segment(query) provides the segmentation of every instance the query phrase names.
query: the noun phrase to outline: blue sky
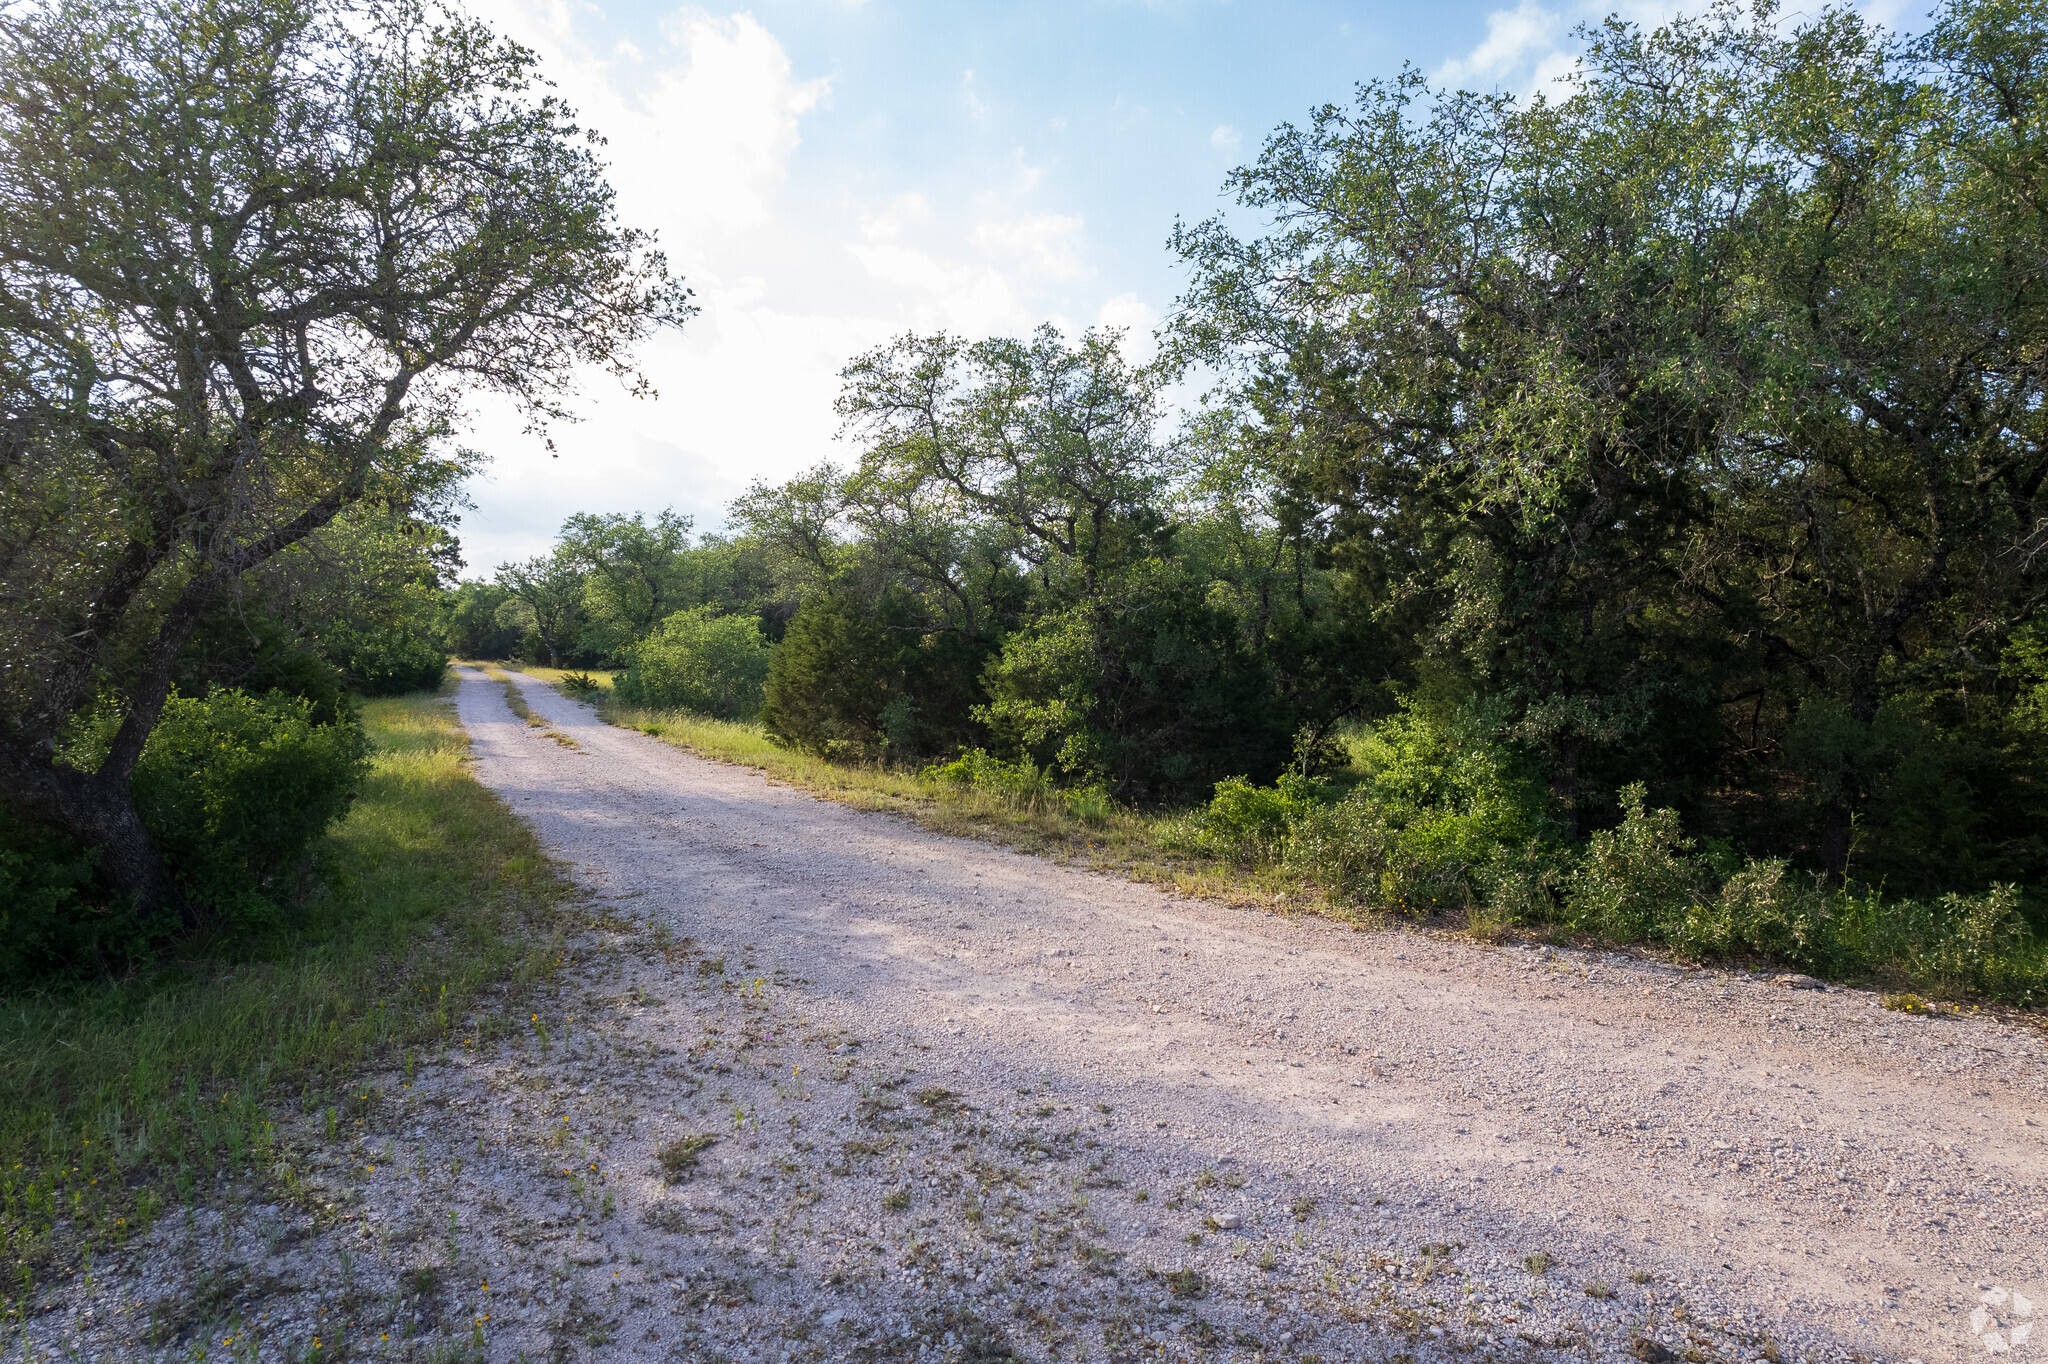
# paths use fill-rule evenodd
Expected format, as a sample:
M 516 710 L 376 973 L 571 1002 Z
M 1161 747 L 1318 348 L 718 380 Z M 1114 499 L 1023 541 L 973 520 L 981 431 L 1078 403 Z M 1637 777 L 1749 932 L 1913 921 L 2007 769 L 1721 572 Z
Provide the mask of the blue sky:
M 1223 210 L 1222 181 L 1276 126 L 1411 62 L 1447 84 L 1529 91 L 1570 67 L 1573 25 L 1614 9 L 1651 22 L 1672 9 L 1669 0 L 1495 4 L 1450 0 L 1427 5 L 1100 0 L 1014 5 L 781 0 L 739 9 L 618 0 L 477 0 L 476 11 L 541 53 L 545 71 L 606 137 L 623 220 L 657 230 L 672 262 L 694 286 L 704 313 L 682 332 L 644 347 L 641 360 L 662 396 L 636 403 L 602 377 L 586 384 L 582 423 L 557 430 L 555 459 L 498 407 L 482 403 L 472 442 L 494 458 L 461 531 L 472 576 L 543 549 L 569 512 L 680 509 L 713 529 L 727 500 L 756 477 L 775 481 L 843 451 L 833 439 L 837 370 L 856 353 L 906 329 L 1018 334 L 1047 319 L 1071 330 L 1104 323 L 1129 327 L 1139 352 L 1179 291 L 1182 274 L 1165 246 L 1176 215 L 1195 220 Z

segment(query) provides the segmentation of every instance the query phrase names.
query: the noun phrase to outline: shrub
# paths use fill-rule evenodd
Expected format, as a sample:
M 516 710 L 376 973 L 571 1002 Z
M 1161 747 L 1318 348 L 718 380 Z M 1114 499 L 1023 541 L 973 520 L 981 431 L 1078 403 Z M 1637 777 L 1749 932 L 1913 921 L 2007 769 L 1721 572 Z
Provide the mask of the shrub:
M 1390 862 L 1398 831 L 1388 823 L 1380 807 L 1357 791 L 1333 805 L 1310 807 L 1293 820 L 1283 864 L 1318 884 L 1333 902 L 1380 901 L 1382 877 Z
M 1283 774 L 1273 788 L 1261 788 L 1238 776 L 1216 783 L 1212 799 L 1200 817 L 1196 842 L 1203 849 L 1249 865 L 1280 860 L 1293 823 L 1314 807 L 1316 796 L 1313 784 L 1294 772 Z
M 754 616 L 716 615 L 708 605 L 672 614 L 648 636 L 624 651 L 628 666 L 614 681 L 615 695 L 627 704 L 686 710 L 727 720 L 750 718 L 761 708 L 764 681 L 770 669 L 770 649 Z
M 1521 754 L 1497 741 L 1479 717 L 1459 709 L 1441 713 L 1411 705 L 1371 727 L 1358 741 L 1355 763 L 1366 772 L 1364 789 L 1397 826 L 1430 825 L 1434 831 L 1420 836 L 1475 863 L 1487 860 L 1489 847 L 1502 842 L 1517 843 L 1549 833 L 1544 794 Z
M 338 628 L 324 639 L 326 651 L 356 691 L 372 696 L 398 695 L 414 691 L 431 691 L 438 688 L 446 676 L 447 654 L 443 642 L 427 631 L 395 623 L 362 630 Z
M 1028 760 L 1010 764 L 978 748 L 969 751 L 950 763 L 925 768 L 921 775 L 929 779 L 981 789 L 1027 805 L 1042 801 L 1056 791 L 1051 775 Z
M 1208 601 L 1206 584 L 1157 566 L 1117 584 L 1115 597 L 1048 613 L 1011 635 L 983 674 L 989 702 L 976 711 L 1001 741 L 1065 772 L 1099 781 L 1126 799 L 1181 800 L 1237 773 L 1259 781 L 1274 779 L 1288 765 L 1295 726 L 1265 659 L 1244 646 L 1236 619 Z
M 222 689 L 203 699 L 172 697 L 150 738 L 131 782 L 137 808 L 184 892 L 231 923 L 267 923 L 277 910 L 269 895 L 279 874 L 297 865 L 320 834 L 347 810 L 367 769 L 368 742 L 358 723 L 316 724 L 309 701 L 276 693 L 261 698 Z
M 345 723 L 353 719 L 353 707 L 341 672 L 326 659 L 306 648 L 278 649 L 263 658 L 235 685 L 255 696 L 274 691 L 308 700 L 311 706 L 310 715 L 317 724 Z M 193 694 L 207 694 L 213 687 L 183 688 Z
M 2048 987 L 2048 964 L 2023 915 L 2018 887 L 2003 883 L 1971 897 L 1953 893 L 1934 898 L 1886 897 L 1880 889 L 1801 884 L 1782 860 L 1749 861 L 1725 879 L 1713 897 L 1698 896 L 1666 934 L 1679 952 L 1697 958 L 1753 953 L 1799 965 L 1817 975 L 1904 978 L 1942 995 L 1982 994 L 2024 1004 L 2036 1002 Z
M 1620 791 L 1624 819 L 1617 828 L 1595 832 L 1588 841 L 1583 860 L 1568 886 L 1569 922 L 1623 942 L 1670 936 L 1672 928 L 1684 922 L 1704 893 L 1709 878 L 1705 865 L 1692 854 L 1696 843 L 1685 837 L 1675 809 L 1645 810 L 1645 787 L 1637 782 Z
M 770 736 L 786 747 L 830 758 L 860 761 L 881 758 L 889 749 L 888 723 L 901 729 L 915 718 L 915 704 L 908 695 L 910 635 L 892 628 L 886 602 L 880 612 L 870 612 L 846 594 L 824 594 L 807 599 L 791 621 L 773 658 L 765 681 L 761 719 Z
M 1485 864 L 1474 869 L 1473 882 L 1479 898 L 1470 911 L 1469 928 L 1481 937 L 1495 937 L 1515 926 L 1546 923 L 1560 919 L 1564 904 L 1564 889 L 1572 867 L 1568 848 L 1541 838 L 1530 838 L 1518 844 L 1502 844 Z
M 146 956 L 153 945 L 176 926 L 173 918 L 151 923 L 109 901 L 95 881 L 96 853 L 53 831 L 19 821 L 0 806 L 0 982 L 20 982 L 84 972 L 107 973 Z
M 275 691 L 261 697 L 223 688 L 202 699 L 172 696 L 144 749 L 132 782 L 137 807 L 170 872 L 187 895 L 225 927 L 245 929 L 275 925 L 281 877 L 302 862 L 313 842 L 348 809 L 367 768 L 368 741 L 351 711 L 334 723 L 321 723 L 315 702 Z M 146 959 L 182 927 L 173 912 L 146 918 L 109 894 L 93 873 L 98 855 L 65 836 L 19 819 L 0 808 L 0 980 L 25 981 L 114 972 Z M 117 723 L 117 710 L 104 707 L 75 726 L 65 746 L 67 760 L 88 767 L 98 760 Z
M 1443 716 L 1412 708 L 1377 724 L 1358 741 L 1355 760 L 1365 779 L 1335 805 L 1319 805 L 1306 798 L 1306 782 L 1289 789 L 1286 778 L 1259 802 L 1248 793 L 1232 793 L 1247 821 L 1263 821 L 1267 831 L 1284 808 L 1289 826 L 1282 861 L 1322 886 L 1331 898 L 1418 912 L 1449 906 L 1476 907 L 1497 899 L 1508 914 L 1550 914 L 1561 878 L 1540 791 L 1516 753 L 1493 742 L 1475 717 L 1455 712 Z

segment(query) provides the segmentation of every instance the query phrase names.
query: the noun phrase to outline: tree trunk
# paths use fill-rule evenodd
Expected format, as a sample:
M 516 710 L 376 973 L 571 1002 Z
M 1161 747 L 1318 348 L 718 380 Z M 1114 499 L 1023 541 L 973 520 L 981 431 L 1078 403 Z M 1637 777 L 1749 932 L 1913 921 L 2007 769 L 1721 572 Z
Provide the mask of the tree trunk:
M 1851 754 L 1836 775 L 1836 791 L 1823 810 L 1817 855 L 1822 867 L 1831 877 L 1840 880 L 1846 878 L 1852 847 L 1854 809 L 1861 795 L 1860 785 L 1865 774 L 1860 771 L 1856 754 Z M 1866 665 L 1857 666 L 1850 679 L 1849 713 L 1852 720 L 1867 735 L 1873 726 L 1880 703 L 1877 662 L 1873 660 Z M 1859 753 L 1868 752 L 1868 741 L 1859 746 Z
M 69 831 L 101 849 L 98 870 L 110 889 L 135 905 L 146 916 L 162 911 L 175 912 L 186 929 L 202 927 L 196 907 L 182 896 L 167 874 L 162 859 L 136 809 L 125 780 L 117 785 L 88 782 L 81 825 Z
M 100 852 L 97 871 L 107 887 L 147 916 L 174 911 L 187 929 L 202 926 L 195 908 L 180 894 L 134 804 L 126 772 L 87 774 L 54 765 L 45 754 L 41 763 L 11 746 L 0 747 L 0 773 L 5 775 L 10 803 L 38 822 L 47 824 Z
M 54 743 L 47 735 L 39 741 L 19 734 L 0 740 L 0 780 L 10 805 L 100 851 L 98 874 L 115 894 L 130 901 L 146 916 L 174 910 L 187 930 L 205 926 L 204 913 L 179 892 L 134 804 L 129 781 L 170 694 L 172 670 L 206 606 L 219 594 L 219 578 L 203 575 L 188 583 L 167 612 L 145 651 L 127 711 L 97 771 L 87 774 L 58 762 Z

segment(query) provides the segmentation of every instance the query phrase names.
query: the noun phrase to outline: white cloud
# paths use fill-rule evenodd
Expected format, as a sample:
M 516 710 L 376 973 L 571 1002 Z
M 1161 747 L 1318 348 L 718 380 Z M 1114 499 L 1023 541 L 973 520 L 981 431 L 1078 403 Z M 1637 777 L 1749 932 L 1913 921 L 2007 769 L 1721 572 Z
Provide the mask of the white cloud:
M 962 74 L 960 90 L 962 101 L 972 118 L 979 122 L 986 122 L 991 111 L 989 106 L 979 98 L 975 90 L 974 82 L 975 72 L 971 69 L 966 69 Z
M 924 195 L 916 192 L 908 192 L 895 197 L 882 212 L 858 218 L 863 235 L 872 241 L 894 240 L 908 227 L 922 225 L 931 219 L 931 207 Z
M 1097 327 L 1121 329 L 1124 333 L 1123 354 L 1139 363 L 1148 363 L 1157 354 L 1157 343 L 1154 331 L 1160 320 L 1157 312 L 1134 292 L 1126 292 L 1106 300 L 1099 309 L 1095 321 Z
M 1611 14 L 1647 28 L 1659 27 L 1684 12 L 1701 13 L 1701 5 L 1680 0 L 1572 0 L 1554 11 L 1532 0 L 1518 0 L 1515 8 L 1495 10 L 1487 15 L 1487 36 L 1468 53 L 1447 60 L 1431 74 L 1435 84 L 1453 88 L 1510 91 L 1524 95 L 1550 90 L 1573 71 L 1581 48 L 1573 30 L 1583 24 L 1594 24 Z M 1852 7 L 1868 19 L 1888 27 L 1911 25 L 1911 0 L 1852 0 Z M 1787 22 L 1799 22 L 1802 16 L 1790 15 Z
M 720 19 L 698 10 L 683 10 L 664 25 L 664 37 L 685 59 L 664 72 L 644 103 L 644 115 L 632 133 L 643 156 L 662 172 L 659 182 L 622 188 L 622 200 L 646 204 L 666 222 L 690 228 L 734 231 L 752 228 L 764 221 L 798 144 L 799 123 L 829 92 L 829 80 L 796 81 L 781 45 L 749 14 Z
M 1213 149 L 1227 156 L 1234 156 L 1239 151 L 1242 139 L 1237 129 L 1228 125 L 1221 125 L 1214 129 L 1210 136 L 1210 144 Z
M 633 50 L 604 35 L 602 15 L 574 0 L 501 0 L 500 27 L 531 47 L 585 125 L 602 132 L 622 222 L 653 229 L 704 310 L 680 332 L 648 343 L 637 356 L 661 397 L 633 402 L 602 376 L 587 377 L 577 407 L 585 420 L 553 431 L 560 458 L 550 458 L 502 403 L 482 403 L 469 441 L 494 456 L 492 469 L 472 490 L 479 507 L 462 528 L 471 573 L 544 550 L 565 515 L 576 510 L 654 511 L 670 505 L 715 526 L 728 499 L 754 478 L 782 479 L 834 453 L 839 370 L 855 355 L 910 327 L 971 335 L 1016 334 L 1060 314 L 1061 289 L 1086 286 L 1090 252 L 1083 219 L 1044 201 L 1043 170 L 1019 151 L 993 165 L 933 166 L 931 183 L 881 188 L 866 164 L 804 164 L 804 129 L 831 109 L 830 82 L 796 70 L 776 36 L 750 15 L 679 9 L 661 28 L 662 41 Z M 1129 296 L 1104 305 L 1105 314 L 1148 334 L 1153 318 Z M 962 77 L 962 98 L 977 102 L 971 71 Z
M 1083 224 L 1079 217 L 1050 214 L 1032 214 L 1005 221 L 984 221 L 976 225 L 970 239 L 973 245 L 987 257 L 1019 266 L 1031 274 L 1049 280 L 1073 279 L 1082 273 L 1076 250 Z
M 1445 62 L 1432 76 L 1438 84 L 1456 88 L 1529 88 L 1538 70 L 1548 68 L 1561 51 L 1573 25 L 1570 17 L 1544 8 L 1533 0 L 1520 0 L 1515 10 L 1495 10 L 1487 16 L 1487 36 L 1472 52 Z

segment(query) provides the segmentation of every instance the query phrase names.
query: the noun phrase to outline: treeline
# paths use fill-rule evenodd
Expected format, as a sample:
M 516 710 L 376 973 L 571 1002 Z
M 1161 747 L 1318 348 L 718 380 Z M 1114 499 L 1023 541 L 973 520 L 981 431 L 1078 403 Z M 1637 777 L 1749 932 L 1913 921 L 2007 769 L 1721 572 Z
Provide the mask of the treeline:
M 1132 366 L 1111 333 L 983 340 L 908 335 L 849 364 L 839 405 L 851 458 L 737 500 L 726 537 L 683 547 L 678 523 L 577 519 L 555 555 L 464 590 L 494 625 L 518 622 L 528 651 L 624 667 L 627 692 L 664 704 L 719 620 L 742 622 L 719 649 L 751 660 L 704 710 L 758 715 L 784 743 L 852 759 L 922 765 L 977 752 L 1152 805 L 1214 800 L 1218 781 L 1274 793 L 1265 820 L 1292 838 L 1276 778 L 1319 782 L 1309 808 L 1376 795 L 1378 897 L 1395 900 L 1402 858 L 1456 901 L 1522 896 L 1563 915 L 1588 859 L 1625 837 L 1675 858 L 1670 904 L 1708 904 L 1747 870 L 1839 895 L 1878 892 L 1937 920 L 2000 903 L 1992 938 L 2040 917 L 2048 874 L 2048 634 L 2042 612 L 2048 466 L 2048 16 L 2039 4 L 1963 3 L 1909 41 L 1842 13 L 1791 28 L 1730 8 L 1650 33 L 1616 21 L 1596 30 L 1571 90 L 1537 101 L 1432 91 L 1412 72 L 1277 132 L 1231 185 L 1270 232 L 1247 238 L 1220 219 L 1175 230 L 1190 281 L 1154 366 Z M 665 588 L 612 542 L 652 545 L 673 541 Z M 1162 395 L 1172 382 L 1208 381 L 1207 400 L 1169 421 Z
M 1840 12 L 1794 26 L 1728 7 L 1651 32 L 1615 20 L 1592 32 L 1571 88 L 1539 100 L 1436 91 L 1411 72 L 1278 130 L 1230 183 L 1245 214 L 1174 229 L 1188 282 L 1151 365 L 1133 364 L 1115 333 L 899 337 L 844 369 L 841 461 L 739 497 L 715 536 L 676 516 L 575 515 L 549 553 L 458 585 L 441 531 L 472 456 L 441 457 L 433 423 L 362 446 L 295 520 L 282 474 L 221 504 L 249 562 L 215 553 L 194 519 L 117 614 L 96 607 L 137 554 L 69 489 L 85 469 L 110 507 L 122 484 L 73 442 L 0 469 L 9 483 L 5 758 L 25 791 L 0 839 L 0 884 L 19 903 L 101 905 L 40 916 L 66 934 L 118 902 L 189 930 L 220 902 L 260 906 L 285 865 L 242 858 L 239 887 L 178 897 L 136 844 L 122 804 L 146 788 L 154 704 L 280 707 L 273 727 L 345 723 L 343 690 L 428 683 L 445 653 L 616 669 L 618 701 L 758 721 L 786 746 L 1008 789 L 1061 787 L 1178 818 L 1184 846 L 1251 865 L 1291 867 L 1345 900 L 1788 957 L 1831 969 L 1912 958 L 1926 977 L 2026 998 L 2048 902 L 2048 88 L 2048 9 L 2038 0 L 1964 0 L 1909 40 Z M 620 339 L 688 311 L 654 261 L 625 294 L 603 292 L 638 240 L 600 233 L 581 245 Z M 210 876 L 179 852 L 169 875 L 188 888 Z

